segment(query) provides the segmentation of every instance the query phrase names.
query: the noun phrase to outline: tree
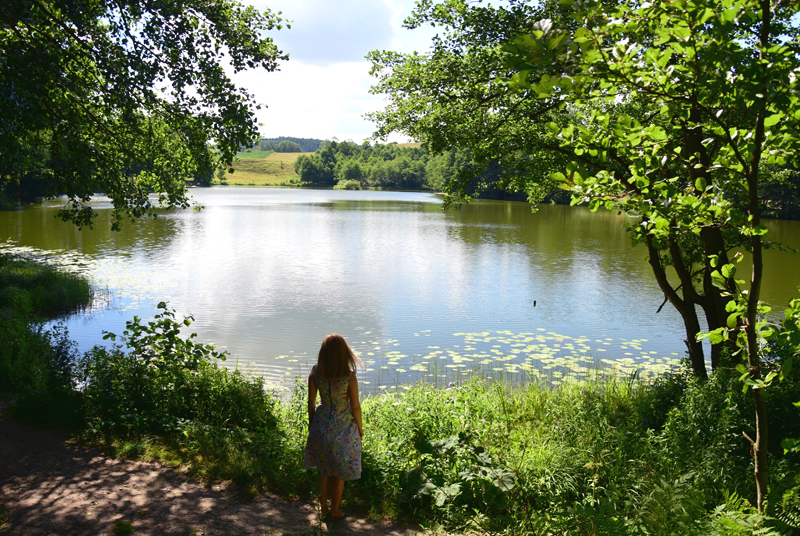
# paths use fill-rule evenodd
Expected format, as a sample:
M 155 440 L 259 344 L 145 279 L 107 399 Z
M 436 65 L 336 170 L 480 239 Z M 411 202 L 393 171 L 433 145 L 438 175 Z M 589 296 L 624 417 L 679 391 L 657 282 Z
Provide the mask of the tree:
M 505 164 L 500 185 L 529 192 L 532 202 L 540 199 L 549 188 L 547 175 L 575 158 L 587 168 L 624 172 L 631 163 L 631 156 L 617 150 L 611 159 L 600 142 L 576 155 L 573 146 L 559 138 L 561 129 L 570 125 L 594 125 L 585 129 L 587 139 L 594 137 L 593 127 L 603 133 L 609 127 L 593 124 L 593 113 L 615 125 L 619 116 L 645 123 L 660 119 L 652 113 L 653 97 L 632 90 L 600 88 L 599 96 L 588 97 L 574 88 L 562 88 L 557 96 L 503 83 L 516 71 L 501 48 L 509 33 L 530 27 L 537 16 L 551 15 L 547 28 L 552 35 L 559 30 L 568 36 L 587 21 L 573 16 L 568 5 L 530 8 L 523 2 L 511 2 L 508 9 L 476 6 L 462 0 L 449 0 L 438 5 L 419 1 L 413 17 L 406 22 L 411 28 L 426 21 L 445 28 L 445 36 L 434 41 L 432 52 L 425 56 L 372 52 L 373 71 L 380 79 L 373 91 L 387 94 L 392 100 L 385 111 L 372 116 L 378 123 L 378 136 L 398 129 L 428 143 L 434 153 L 450 148 L 470 148 L 476 161 L 487 166 L 495 157 Z M 725 291 L 714 286 L 707 254 L 713 251 L 725 265 L 729 248 L 738 243 L 737 233 L 724 237 L 730 228 L 707 225 L 700 234 L 683 232 L 671 235 L 633 234 L 638 240 L 646 242 L 655 275 L 668 300 L 678 309 L 684 319 L 691 362 L 696 375 L 706 376 L 703 347 L 696 339 L 702 328 L 695 306 L 701 306 L 712 331 L 727 324 Z M 630 42 L 652 43 L 656 36 L 654 25 L 643 25 L 608 39 L 624 39 Z M 567 69 L 554 50 L 537 67 L 538 77 L 550 67 Z M 687 166 L 669 152 L 667 173 L 679 175 Z M 712 345 L 712 366 L 718 366 L 724 347 L 731 345 L 724 340 Z M 472 175 L 461 173 L 451 190 L 463 195 Z M 614 208 L 614 195 L 629 195 L 622 191 L 605 198 L 594 196 L 594 209 L 600 202 Z M 680 283 L 671 286 L 666 276 L 668 267 L 679 269 Z M 603 4 L 594 3 L 586 11 L 603 12 Z M 591 87 L 593 72 L 586 76 L 585 88 Z M 737 206 L 744 213 L 746 206 L 740 197 Z M 776 33 L 786 32 L 784 23 Z M 686 156 L 691 147 L 681 149 Z M 592 197 L 583 192 L 580 199 Z M 564 73 L 565 80 L 574 73 Z M 652 46 L 651 55 L 659 49 Z
M 330 186 L 334 185 L 334 177 L 333 170 L 317 153 L 309 155 L 300 155 L 295 161 L 294 168 L 302 183 L 303 182 L 317 185 Z
M 274 147 L 273 143 L 267 140 L 260 140 L 256 146 L 256 148 L 257 146 L 259 151 L 275 151 L 275 147 Z
M 334 173 L 336 182 L 355 181 L 361 182 L 364 180 L 365 176 L 364 172 L 359 162 L 353 159 L 338 160 Z
M 179 3 L 161 0 L 144 3 L 125 0 L 7 0 L 0 5 L 0 47 L 4 55 L 0 67 L 0 185 L 13 185 L 23 194 L 32 180 L 46 184 L 46 195 L 66 194 L 69 200 L 60 215 L 80 226 L 91 225 L 95 214 L 87 203 L 94 192 L 105 191 L 114 206 L 116 229 L 125 216 L 133 218 L 152 212 L 157 203 L 148 194 L 157 192 L 159 204 L 169 207 L 188 206 L 184 180 L 197 173 L 204 176 L 214 167 L 229 166 L 240 147 L 250 146 L 257 137 L 253 97 L 233 84 L 223 69 L 228 60 L 235 71 L 258 67 L 273 71 L 279 60 L 286 58 L 263 32 L 281 28 L 280 16 L 242 6 L 235 0 L 187 0 Z
M 506 7 L 481 6 L 466 0 L 447 0 L 435 5 L 431 0 L 419 1 L 405 25 L 409 30 L 429 23 L 441 30 L 427 54 L 405 54 L 389 51 L 373 51 L 368 56 L 372 64 L 371 74 L 378 79 L 371 92 L 389 97 L 386 109 L 368 115 L 377 125 L 376 138 L 385 139 L 391 132 L 400 131 L 423 143 L 432 155 L 453 149 L 469 149 L 473 165 L 459 167 L 458 180 L 449 181 L 447 204 L 470 198 L 468 185 L 478 179 L 488 166 L 498 165 L 505 171 L 499 175 L 498 184 L 503 189 L 525 192 L 532 203 L 537 203 L 558 186 L 549 179 L 549 173 L 559 168 L 563 159 L 558 153 L 542 151 L 536 142 L 544 128 L 544 119 L 560 121 L 558 105 L 517 92 L 501 81 L 511 73 L 503 60 L 505 54 L 498 45 L 528 31 L 532 21 L 550 12 L 550 8 L 529 5 L 526 1 L 511 0 Z
M 276 152 L 284 153 L 295 152 L 302 152 L 301 146 L 297 143 L 288 140 L 284 140 L 279 142 L 275 148 Z
M 796 76 L 800 61 L 797 33 L 791 22 L 798 6 L 747 0 L 674 0 L 669 2 L 604 4 L 593 1 L 560 5 L 570 11 L 575 24 L 542 19 L 508 45 L 495 40 L 496 62 L 509 70 L 503 81 L 517 99 L 535 99 L 542 109 L 561 110 L 550 122 L 541 115 L 528 115 L 529 120 L 542 122 L 543 130 L 519 130 L 533 148 L 562 155 L 567 161 L 561 170 L 549 176 L 571 190 L 575 201 L 587 201 L 593 210 L 603 207 L 641 217 L 631 229 L 635 240 L 645 244 L 655 276 L 668 301 L 680 312 L 685 323 L 692 367 L 696 376 L 706 376 L 705 359 L 698 338 L 702 335 L 696 305 L 704 310 L 712 344 L 712 366 L 718 366 L 725 347 L 746 355 L 743 378 L 752 389 L 756 410 L 756 438 L 751 441 L 754 454 L 758 506 L 761 511 L 767 488 L 767 413 L 762 391 L 780 371 L 764 371 L 763 343 L 778 332 L 768 327 L 761 316 L 768 310 L 759 300 L 763 270 L 762 251 L 769 243 L 760 220 L 759 188 L 770 166 L 795 166 L 798 147 L 798 87 Z M 735 248 L 744 248 L 751 253 L 753 267 L 747 290 L 736 276 Z M 391 87 L 416 60 L 398 63 L 400 74 L 387 76 L 379 87 Z M 400 125 L 390 112 L 381 118 L 383 126 Z M 449 93 L 455 101 L 462 102 L 456 91 L 464 89 L 455 80 Z M 445 3 L 470 12 L 466 2 L 451 1 Z M 521 122 L 527 116 L 503 109 Z M 497 101 L 488 98 L 485 106 L 498 108 Z M 417 6 L 438 13 L 426 1 Z M 667 276 L 670 266 L 675 271 L 677 282 Z M 459 48 L 453 47 L 449 54 L 459 56 Z

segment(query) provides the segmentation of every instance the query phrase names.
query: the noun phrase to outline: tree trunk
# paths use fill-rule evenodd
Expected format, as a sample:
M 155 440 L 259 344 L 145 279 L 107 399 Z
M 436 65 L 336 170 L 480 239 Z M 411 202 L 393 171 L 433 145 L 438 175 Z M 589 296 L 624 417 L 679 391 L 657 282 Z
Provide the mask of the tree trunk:
M 705 363 L 704 351 L 701 343 L 697 341 L 697 336 L 700 332 L 700 325 L 693 302 L 681 298 L 669 282 L 659 256 L 658 250 L 653 243 L 653 238 L 649 233 L 646 237 L 646 244 L 648 248 L 648 259 L 658 283 L 667 298 L 680 314 L 684 322 L 687 336 L 686 342 L 693 373 L 696 377 L 707 379 L 707 373 Z M 687 291 L 684 287 L 684 297 Z M 679 258 L 678 262 L 682 262 Z
M 752 270 L 750 290 L 747 296 L 747 307 L 744 325 L 747 342 L 747 354 L 750 377 L 753 381 L 761 381 L 760 360 L 760 350 L 758 336 L 758 306 L 763 276 L 762 242 L 760 233 L 753 232 L 749 235 L 752 251 Z M 760 388 L 753 387 L 756 415 L 756 439 L 751 441 L 755 463 L 755 473 L 757 492 L 757 505 L 759 513 L 763 513 L 764 502 L 768 489 L 767 440 L 768 429 L 766 404 Z M 755 119 L 755 132 L 753 138 L 754 149 L 746 176 L 748 192 L 748 210 L 750 218 L 750 228 L 754 231 L 760 226 L 760 204 L 758 196 L 758 186 L 761 154 L 765 141 L 765 110 L 759 110 Z M 769 35 L 772 12 L 769 0 L 760 0 L 762 24 L 758 35 L 761 47 L 760 59 L 764 60 L 764 52 L 769 44 Z
M 719 227 L 706 226 L 701 229 L 700 236 L 702 241 L 705 259 L 704 290 L 704 298 L 701 303 L 706 316 L 709 332 L 726 325 L 727 313 L 725 307 L 730 298 L 721 295 L 722 291 L 712 284 L 711 274 L 716 268 L 711 266 L 709 256 L 714 255 L 718 257 L 718 267 L 729 263 L 726 246 L 721 231 Z M 712 370 L 717 369 L 720 364 L 721 356 L 725 347 L 735 350 L 735 335 L 726 341 L 712 346 L 711 353 Z M 728 279 L 729 288 L 734 288 L 735 284 L 734 277 Z

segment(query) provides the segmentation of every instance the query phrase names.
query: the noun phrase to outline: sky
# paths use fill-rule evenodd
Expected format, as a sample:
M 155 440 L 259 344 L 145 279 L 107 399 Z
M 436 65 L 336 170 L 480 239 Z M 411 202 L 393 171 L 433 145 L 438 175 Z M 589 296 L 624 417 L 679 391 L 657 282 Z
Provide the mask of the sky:
M 279 47 L 289 54 L 289 61 L 281 63 L 279 72 L 252 70 L 233 75 L 233 80 L 251 93 L 262 107 L 257 113 L 262 135 L 267 138 L 286 136 L 305 138 L 352 140 L 360 143 L 371 136 L 375 129 L 373 123 L 364 118 L 363 114 L 384 108 L 383 97 L 369 94 L 369 89 L 376 81 L 369 75 L 370 63 L 364 58 L 368 52 L 375 49 L 422 53 L 428 50 L 435 30 L 429 27 L 412 30 L 402 29 L 402 23 L 414 7 L 414 0 L 242 0 L 261 10 L 268 8 L 274 12 L 281 11 L 283 19 L 290 19 L 291 28 L 268 33 Z M 403 135 L 394 135 L 386 141 L 410 142 Z

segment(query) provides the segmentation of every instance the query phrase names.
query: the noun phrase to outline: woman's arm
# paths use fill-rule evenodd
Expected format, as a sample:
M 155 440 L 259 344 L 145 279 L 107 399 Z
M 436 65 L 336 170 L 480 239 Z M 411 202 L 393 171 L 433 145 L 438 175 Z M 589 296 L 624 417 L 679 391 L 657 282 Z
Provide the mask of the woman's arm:
M 317 390 L 317 386 L 313 376 L 313 368 L 309 375 L 308 380 L 308 421 L 310 427 L 315 413 L 316 406 Z
M 348 396 L 350 404 L 350 407 L 357 425 L 360 437 L 364 436 L 362 421 L 362 414 L 358 391 L 357 375 L 355 371 L 352 371 L 349 379 L 348 388 Z

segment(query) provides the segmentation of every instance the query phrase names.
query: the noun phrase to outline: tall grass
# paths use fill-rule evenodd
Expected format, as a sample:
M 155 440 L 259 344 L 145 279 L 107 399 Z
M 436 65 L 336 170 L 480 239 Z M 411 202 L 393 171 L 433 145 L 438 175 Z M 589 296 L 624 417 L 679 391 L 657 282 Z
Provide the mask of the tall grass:
M 40 393 L 36 414 L 41 414 L 43 420 L 62 420 L 73 414 L 74 392 L 72 368 L 75 358 L 75 349 L 64 330 L 45 331 L 40 321 L 90 304 L 93 290 L 85 279 L 44 265 L 0 254 L 0 348 L 0 395 Z
M 239 155 L 241 159 L 233 163 L 234 173 L 225 175 L 222 183 L 229 185 L 299 185 L 299 179 L 294 169 L 294 162 L 301 153 L 279 153 L 273 152 L 265 156 L 263 152 L 252 152 Z
M 89 304 L 93 295 L 90 284 L 82 277 L 60 271 L 55 268 L 0 254 L 0 309 L 11 309 L 5 314 L 33 314 L 49 318 Z

